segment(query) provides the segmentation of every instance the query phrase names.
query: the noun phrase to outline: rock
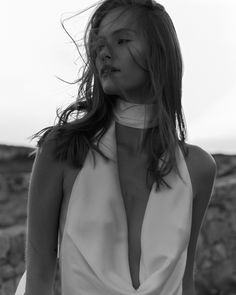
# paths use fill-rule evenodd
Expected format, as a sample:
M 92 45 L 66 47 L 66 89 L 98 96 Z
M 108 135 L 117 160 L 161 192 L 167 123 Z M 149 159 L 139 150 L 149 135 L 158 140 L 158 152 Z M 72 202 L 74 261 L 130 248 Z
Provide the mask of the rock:
M 0 266 L 5 265 L 6 265 L 7 261 L 6 257 L 4 258 L 0 258 Z
M 0 204 L 2 203 L 6 203 L 4 202 L 8 201 L 9 197 L 8 186 L 6 180 L 6 179 L 3 174 L 0 174 Z
M 213 156 L 216 162 L 217 166 L 217 177 L 219 178 L 224 176 L 236 174 L 236 156 L 234 155 L 228 155 L 218 154 L 214 154 Z
M 236 156 L 222 156 L 217 161 L 218 175 L 216 180 L 212 198 L 208 208 L 199 238 L 198 248 L 196 254 L 196 259 L 197 271 L 195 277 L 195 282 L 201 282 L 199 289 L 203 286 L 201 291 L 197 293 L 199 295 L 209 291 L 209 294 L 225 295 L 236 294 L 235 284 L 236 266 L 236 183 Z M 220 166 L 223 161 L 224 167 Z M 198 284 L 196 283 L 196 289 Z
M 207 284 L 202 280 L 198 280 L 200 281 L 197 281 L 195 285 L 196 291 L 196 295 L 212 295 L 212 294 L 209 289 Z
M 212 262 L 209 260 L 204 260 L 201 265 L 201 268 L 204 270 L 209 270 L 212 266 Z
M 197 293 L 199 295 L 236 295 L 235 281 L 236 267 L 236 162 L 236 156 L 222 155 L 213 155 L 217 163 L 217 177 L 213 193 L 198 240 L 195 261 L 195 271 L 194 271 Z M 33 158 L 28 158 L 29 149 L 19 149 L 15 147 L 10 148 L 6 146 L 0 147 L 0 174 L 8 177 L 8 182 L 4 181 L 0 179 L 0 228 L 4 225 L 4 234 L 0 233 L 0 268 L 4 274 L 4 279 L 0 277 L 0 286 L 4 284 L 4 291 L 0 291 L 0 295 L 13 294 L 15 290 L 9 294 L 12 285 L 16 287 L 25 269 L 24 254 L 25 244 L 27 204 L 27 192 L 29 183 L 29 179 L 33 162 Z M 55 295 L 60 294 L 60 278 L 57 267 L 55 286 Z M 1 189 L 6 191 L 6 195 L 1 195 Z M 20 227 L 12 226 L 20 223 L 24 224 Z M 10 282 L 4 281 L 12 275 Z M 11 272 L 13 267 L 15 273 Z M 8 185 L 6 189 L 6 182 Z
M 0 276 L 4 281 L 7 280 L 8 280 L 15 276 L 16 273 L 15 272 L 14 268 L 10 265 L 3 265 L 5 266 L 1 266 L 0 269 Z
M 5 215 L 0 215 L 0 228 L 4 228 L 12 226 L 14 224 L 14 220 L 13 216 L 11 216 L 8 214 L 3 214 Z
M 217 218 L 219 220 L 225 220 L 225 216 L 226 212 L 225 211 L 225 207 L 223 206 L 219 206 L 221 205 L 216 206 L 210 205 L 207 212 L 206 218 L 206 222 L 209 221 L 213 220 L 211 219 L 215 219 Z
M 236 235 L 236 214 L 232 214 L 229 218 L 229 222 L 232 228 Z
M 25 268 L 25 263 L 26 262 L 22 261 L 15 267 L 15 272 L 17 276 L 22 276 L 23 272 L 24 274 Z
M 25 158 L 25 159 L 29 158 L 30 152 L 31 154 L 34 150 L 34 149 L 30 147 L 16 146 L 6 145 L 0 144 L 0 160 L 3 161 L 7 161 L 14 160 L 20 158 Z
M 21 233 L 20 235 L 16 235 L 12 236 L 10 241 L 11 245 L 9 255 L 9 262 L 12 264 L 10 265 L 16 266 L 24 259 L 25 243 L 25 239 L 23 235 Z
M 221 261 L 226 259 L 227 257 L 227 253 L 226 248 L 223 243 L 218 243 L 213 246 L 212 253 L 212 260 L 215 261 Z
M 15 285 L 15 281 L 13 280 L 9 280 L 5 282 L 2 282 L 0 289 L 0 294 L 3 295 L 13 295 L 15 292 L 16 287 Z
M 16 173 L 15 175 L 11 174 L 12 175 L 8 176 L 7 182 L 8 186 L 8 190 L 12 193 L 20 193 L 26 191 L 27 191 L 29 185 L 30 173 Z
M 10 250 L 10 241 L 9 237 L 4 234 L 4 232 L 0 231 L 0 258 L 6 258 Z
M 230 235 L 230 230 L 226 223 L 225 223 L 221 221 L 215 220 L 216 221 L 212 221 L 208 224 L 207 229 L 208 237 L 207 235 L 208 241 L 211 245 L 212 244 L 219 241 L 224 238 Z
M 213 269 L 212 270 L 212 282 L 215 288 L 222 288 L 219 290 L 224 291 L 229 291 L 229 286 L 235 284 L 236 287 L 236 275 L 234 266 L 232 265 L 232 261 L 230 260 L 226 260 L 216 264 L 215 264 Z

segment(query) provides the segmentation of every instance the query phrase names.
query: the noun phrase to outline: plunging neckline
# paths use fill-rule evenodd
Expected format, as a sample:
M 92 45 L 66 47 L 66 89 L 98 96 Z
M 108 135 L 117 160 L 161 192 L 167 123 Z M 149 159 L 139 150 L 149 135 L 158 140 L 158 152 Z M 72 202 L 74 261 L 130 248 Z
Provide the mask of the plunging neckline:
M 118 147 L 117 132 L 118 130 L 116 126 L 120 124 L 116 122 L 115 125 L 115 141 L 116 151 L 117 171 L 118 177 L 120 190 L 120 194 L 119 194 L 121 199 L 122 207 L 125 217 L 126 228 L 127 234 L 127 243 L 128 262 L 129 270 L 131 285 L 135 291 L 139 291 L 140 288 L 141 290 L 142 284 L 140 281 L 140 274 L 142 254 L 142 238 L 143 228 L 145 221 L 146 216 L 148 213 L 148 209 L 150 205 L 152 192 L 155 181 L 156 180 L 152 179 L 152 183 L 150 186 L 150 190 L 147 188 L 149 192 L 147 197 L 145 198 L 146 202 L 142 217 L 140 228 L 140 234 L 138 244 L 139 242 L 140 248 L 140 253 L 138 265 L 139 265 L 138 270 L 138 279 L 139 285 L 137 289 L 134 287 L 132 278 L 131 274 L 131 270 L 129 256 L 132 250 L 129 245 L 129 239 L 130 241 L 129 234 L 129 223 L 130 217 L 128 216 L 125 201 L 125 193 L 122 189 L 120 173 L 121 172 L 119 169 L 121 165 L 118 164 Z M 145 188 L 146 186 L 146 181 L 144 184 Z M 144 163 L 147 158 L 145 159 L 144 157 Z M 145 166 L 144 168 L 145 172 L 146 172 Z M 138 153 L 137 156 L 138 158 Z
M 152 184 L 144 213 L 140 234 L 141 254 L 139 265 L 139 285 L 137 289 L 132 284 L 129 262 L 127 254 L 128 238 L 127 232 L 128 228 L 124 203 L 122 198 L 117 168 L 115 161 L 114 128 L 110 128 L 103 137 L 102 152 L 112 161 L 107 161 L 96 151 L 94 159 L 90 149 L 82 167 L 76 177 L 72 189 L 66 215 L 59 252 L 60 273 L 62 294 L 73 295 L 83 291 L 92 295 L 117 294 L 128 295 L 132 294 L 149 295 L 153 294 L 166 295 L 182 295 L 182 285 L 187 259 L 187 253 L 191 231 L 193 191 L 190 175 L 181 149 L 177 146 L 178 157 L 177 162 L 181 178 L 171 171 L 165 179 L 172 189 L 163 187 L 155 192 L 154 183 Z M 93 161 L 96 157 L 96 168 Z M 63 224 L 60 218 L 60 229 Z
M 142 240 L 144 227 L 146 218 L 147 218 L 148 212 L 152 199 L 155 182 L 152 183 L 148 198 L 148 199 L 146 203 L 146 207 L 144 211 L 143 218 L 141 226 L 140 235 L 140 244 L 141 252 L 140 250 L 139 269 L 139 285 L 137 289 L 133 286 L 133 283 L 131 275 L 129 260 L 129 256 L 128 256 L 127 255 L 127 260 L 126 262 L 128 266 L 128 271 L 130 279 L 129 278 L 130 283 L 130 287 L 134 293 L 139 292 L 150 278 L 151 277 L 149 277 L 142 282 L 141 281 L 140 279 L 141 263 L 143 253 L 142 252 Z M 129 245 L 128 226 L 128 220 L 124 202 L 122 194 L 121 183 L 119 175 L 119 170 L 118 165 L 115 165 L 117 172 L 117 182 L 119 186 L 118 187 L 118 196 L 119 194 L 117 201 L 121 204 L 122 212 L 122 216 L 124 216 L 125 217 L 123 221 L 125 223 L 126 239 L 126 246 L 127 254 L 129 255 Z M 111 142 L 101 142 L 102 145 L 100 147 L 103 151 L 104 153 L 104 149 L 105 147 L 105 152 L 108 156 L 112 156 L 111 160 L 115 160 L 116 163 L 118 163 L 117 141 L 116 136 L 116 122 L 113 122 L 113 127 L 111 126 L 110 132 L 113 128 L 113 132 L 115 129 L 113 140 L 113 144 L 115 145 L 115 149 L 114 150 L 110 150 L 111 145 L 110 147 L 109 143 Z M 76 177 L 73 185 L 72 188 L 70 199 L 72 195 L 76 192 L 81 172 L 81 170 Z M 69 212 L 69 208 L 68 206 L 68 210 Z
M 128 270 L 129 270 L 130 278 L 131 285 L 134 290 L 138 292 L 142 287 L 145 281 L 143 282 L 140 281 L 141 260 L 142 258 L 142 242 L 143 230 L 148 209 L 150 205 L 151 199 L 151 192 L 153 188 L 153 186 L 149 194 L 148 199 L 146 203 L 146 207 L 145 207 L 141 225 L 140 232 L 140 236 L 139 240 L 140 246 L 140 256 L 138 264 L 139 264 L 138 278 L 139 284 L 138 288 L 136 289 L 133 284 L 131 273 L 131 269 L 130 264 L 129 257 L 128 255 L 128 262 L 127 262 L 129 267 Z M 127 243 L 126 241 L 127 247 L 127 252 L 129 256 L 129 236 L 128 221 L 127 215 L 124 202 L 122 196 L 121 194 L 121 197 L 123 206 L 123 210 L 126 217 L 126 221 L 127 239 Z
M 172 189 L 163 187 L 155 192 L 155 182 L 151 187 L 143 217 L 140 235 L 141 254 L 139 264 L 139 285 L 137 289 L 134 287 L 130 270 L 128 252 L 128 225 L 124 202 L 121 193 L 121 188 L 117 163 L 117 150 L 115 131 L 115 121 L 111 125 L 99 143 L 99 147 L 103 154 L 108 157 L 109 161 L 105 160 L 100 154 L 95 152 L 95 159 L 90 149 L 82 169 L 78 175 L 73 186 L 67 213 L 66 223 L 63 234 L 61 250 L 62 277 L 64 281 L 64 288 L 66 292 L 70 281 L 76 287 L 83 286 L 87 291 L 94 288 L 89 285 L 92 278 L 97 289 L 93 290 L 99 294 L 109 293 L 129 295 L 139 292 L 143 295 L 150 294 L 151 290 L 165 294 L 160 291 L 164 282 L 168 280 L 167 287 L 171 286 L 171 273 L 176 279 L 176 283 L 180 282 L 184 268 L 186 257 L 187 244 L 191 227 L 190 219 L 192 196 L 191 183 L 187 168 L 181 151 L 178 147 L 178 167 L 186 182 L 182 181 L 174 172 L 169 173 L 165 179 Z
M 131 270 L 129 258 L 130 257 L 128 256 L 128 263 L 127 261 L 129 268 L 128 268 L 130 275 L 130 277 L 131 285 L 135 291 L 139 291 L 140 288 L 141 290 L 142 284 L 140 281 L 140 271 L 141 267 L 142 251 L 142 242 L 143 230 L 147 213 L 151 202 L 151 193 L 153 188 L 154 182 L 153 184 L 147 200 L 141 224 L 140 231 L 139 243 L 140 247 L 140 256 L 138 264 L 139 264 L 139 268 L 138 277 L 139 285 L 137 289 L 134 287 L 131 274 Z M 121 192 L 120 196 L 124 213 L 124 214 L 126 218 L 125 220 L 127 233 L 127 239 L 126 243 L 127 247 L 127 251 L 128 255 L 129 255 L 130 251 L 129 253 L 130 246 L 129 248 L 129 236 L 128 219 L 124 201 L 122 195 L 122 189 Z M 119 180 L 119 185 L 120 183 L 120 178 Z M 121 184 L 120 187 L 121 189 Z

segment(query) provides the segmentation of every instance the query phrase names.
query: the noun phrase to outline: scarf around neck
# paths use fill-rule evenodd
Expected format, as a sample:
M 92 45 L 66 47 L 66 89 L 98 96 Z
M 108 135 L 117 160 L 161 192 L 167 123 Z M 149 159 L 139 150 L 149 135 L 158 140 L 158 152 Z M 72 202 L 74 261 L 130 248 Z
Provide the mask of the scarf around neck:
M 124 100 L 120 99 L 119 98 L 116 102 L 116 106 L 113 111 L 115 121 L 122 125 L 135 128 L 142 129 L 150 128 L 156 126 L 155 119 L 155 108 L 156 104 L 141 104 L 128 102 Z

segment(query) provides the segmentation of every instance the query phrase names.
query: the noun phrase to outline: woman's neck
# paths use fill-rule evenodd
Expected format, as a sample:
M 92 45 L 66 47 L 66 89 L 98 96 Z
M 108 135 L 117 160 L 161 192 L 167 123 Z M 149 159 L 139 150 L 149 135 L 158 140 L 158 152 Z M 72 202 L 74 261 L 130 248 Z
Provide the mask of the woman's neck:
M 133 154 L 141 153 L 141 148 L 147 132 L 151 128 L 155 127 L 157 124 L 155 120 L 156 108 L 156 104 L 141 104 L 129 102 L 119 99 L 118 98 L 114 111 L 114 116 L 116 123 L 116 134 L 117 144 L 119 148 L 124 149 L 128 151 Z
M 144 149 L 140 149 L 142 148 L 143 140 L 146 135 L 147 131 L 147 129 L 138 129 L 132 128 L 122 125 L 118 124 L 116 124 L 116 136 L 117 148 L 120 150 L 127 152 L 131 155 L 139 155 L 147 150 L 147 146 L 146 143 Z
M 139 95 L 131 96 L 124 98 L 125 97 L 120 97 L 117 99 L 131 103 L 138 104 L 156 104 L 157 100 L 156 102 L 156 97 L 154 96 L 146 95 L 142 95 L 140 92 Z

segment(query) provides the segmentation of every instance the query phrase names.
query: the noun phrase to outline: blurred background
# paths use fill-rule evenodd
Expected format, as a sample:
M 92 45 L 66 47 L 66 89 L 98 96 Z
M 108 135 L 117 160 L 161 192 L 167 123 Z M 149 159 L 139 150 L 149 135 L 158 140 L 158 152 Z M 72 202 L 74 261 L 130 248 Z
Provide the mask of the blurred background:
M 30 136 L 47 126 L 54 124 L 57 108 L 65 107 L 76 99 L 77 87 L 61 82 L 57 77 L 72 82 L 77 79 L 79 70 L 82 64 L 75 47 L 61 26 L 60 19 L 66 19 L 84 9 L 87 10 L 83 14 L 65 22 L 66 29 L 77 40 L 82 38 L 87 21 L 94 9 L 86 9 L 98 2 L 90 0 L 44 0 L 38 1 L 23 0 L 19 1 L 0 1 L 0 151 L 0 295 L 14 295 L 20 279 L 25 270 L 25 248 L 27 217 L 28 190 L 34 156 L 29 156 L 37 142 L 28 140 Z M 199 146 L 211 153 L 217 163 L 217 176 L 209 205 L 203 221 L 197 245 L 194 274 L 196 295 L 236 295 L 236 114 L 236 37 L 236 0 L 160 0 L 173 20 L 181 45 L 184 64 L 183 91 L 183 105 L 188 131 L 188 142 Z M 54 291 L 54 295 L 60 295 L 60 275 L 57 269 Z
M 66 84 L 58 80 L 56 76 L 72 82 L 76 79 L 81 64 L 75 47 L 62 28 L 60 22 L 60 18 L 66 18 L 83 9 L 93 5 L 97 1 L 87 0 L 66 0 L 37 1 L 24 0 L 20 1 L 1 1 L 0 6 L 0 33 L 1 37 L 0 60 L 0 93 L 1 97 L 0 110 L 0 143 L 19 145 L 34 146 L 36 142 L 29 142 L 28 137 L 43 128 L 54 123 L 56 108 L 66 106 L 75 99 L 77 87 Z M 236 153 L 236 85 L 235 81 L 236 73 L 236 40 L 235 36 L 236 26 L 236 20 L 235 16 L 236 6 L 235 0 L 177 0 L 163 0 L 161 1 L 174 22 L 181 45 L 184 63 L 183 94 L 183 104 L 188 130 L 188 142 L 199 145 L 212 153 Z M 83 14 L 64 24 L 74 37 L 82 37 L 87 20 L 94 8 L 92 8 Z

